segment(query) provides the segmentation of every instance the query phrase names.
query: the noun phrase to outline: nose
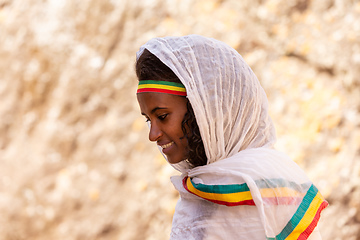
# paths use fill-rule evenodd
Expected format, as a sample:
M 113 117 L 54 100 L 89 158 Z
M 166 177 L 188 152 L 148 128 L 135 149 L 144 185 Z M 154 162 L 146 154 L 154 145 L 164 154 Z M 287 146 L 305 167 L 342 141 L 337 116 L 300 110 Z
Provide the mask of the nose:
M 152 123 L 150 124 L 149 139 L 151 141 L 157 141 L 160 137 L 162 134 L 161 130 L 156 124 Z

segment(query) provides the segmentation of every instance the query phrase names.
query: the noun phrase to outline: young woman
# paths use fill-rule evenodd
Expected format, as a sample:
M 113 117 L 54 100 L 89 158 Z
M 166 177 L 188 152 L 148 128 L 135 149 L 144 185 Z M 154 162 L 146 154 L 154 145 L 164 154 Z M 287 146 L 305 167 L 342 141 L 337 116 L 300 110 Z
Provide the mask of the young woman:
M 136 71 L 139 82 L 137 96 L 141 111 L 150 125 L 149 140 L 156 142 L 170 164 L 183 174 L 170 178 L 181 196 L 175 210 L 171 235 L 172 239 L 321 239 L 316 227 L 320 217 L 320 213 L 327 205 L 321 194 L 296 164 L 285 155 L 273 149 L 273 145 L 276 139 L 274 126 L 268 114 L 268 104 L 266 95 L 253 72 L 238 53 L 227 45 L 217 40 L 195 35 L 180 37 L 155 38 L 143 45 L 137 53 Z

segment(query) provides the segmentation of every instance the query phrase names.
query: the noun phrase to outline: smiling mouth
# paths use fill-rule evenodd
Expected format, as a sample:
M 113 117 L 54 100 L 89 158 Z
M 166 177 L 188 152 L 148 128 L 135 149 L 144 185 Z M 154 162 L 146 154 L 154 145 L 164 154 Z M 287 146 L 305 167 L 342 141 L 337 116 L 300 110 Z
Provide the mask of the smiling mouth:
M 165 149 L 171 146 L 171 144 L 172 146 L 174 142 L 170 142 L 170 143 L 163 145 L 160 146 L 162 147 L 160 148 Z

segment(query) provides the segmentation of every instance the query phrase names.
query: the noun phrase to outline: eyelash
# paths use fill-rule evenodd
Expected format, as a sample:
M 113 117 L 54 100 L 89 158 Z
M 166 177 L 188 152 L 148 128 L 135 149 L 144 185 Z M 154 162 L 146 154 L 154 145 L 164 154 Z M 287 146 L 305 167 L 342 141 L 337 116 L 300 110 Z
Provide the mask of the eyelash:
M 163 120 L 167 117 L 168 114 L 164 114 L 159 116 L 158 115 L 158 119 L 162 121 Z M 147 122 L 151 122 L 151 120 L 147 118 L 146 121 Z
M 163 120 L 167 117 L 168 114 L 165 114 L 158 116 L 158 119 Z

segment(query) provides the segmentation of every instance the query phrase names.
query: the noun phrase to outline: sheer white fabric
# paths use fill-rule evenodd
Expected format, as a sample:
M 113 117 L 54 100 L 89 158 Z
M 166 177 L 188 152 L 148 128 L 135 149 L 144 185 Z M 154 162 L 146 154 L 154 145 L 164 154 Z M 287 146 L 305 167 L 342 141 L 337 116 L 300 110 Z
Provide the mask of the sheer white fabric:
M 276 139 L 274 126 L 268 113 L 268 103 L 266 95 L 255 75 L 240 55 L 233 49 L 224 43 L 216 40 L 196 35 L 180 37 L 154 38 L 141 47 L 137 54 L 138 59 L 145 48 L 156 56 L 174 72 L 185 86 L 188 98 L 193 108 L 200 131 L 208 160 L 208 165 L 191 169 L 185 162 L 173 166 L 184 174 L 180 176 L 174 176 L 170 179 L 181 195 L 174 214 L 171 239 L 260 239 L 275 238 L 283 229 L 297 210 L 305 192 L 309 189 L 311 183 L 302 170 L 291 160 L 287 156 L 272 149 Z M 217 185 L 228 184 L 246 184 L 250 190 L 255 206 L 242 205 L 230 207 L 208 201 L 191 193 L 184 188 L 183 180 L 186 176 L 190 177 L 195 184 Z M 274 185 L 274 179 L 283 181 L 282 188 L 272 188 L 272 199 L 278 204 L 270 204 L 261 189 L 265 185 L 269 187 Z M 293 204 L 280 204 L 286 194 L 281 189 L 292 186 L 295 183 L 298 191 L 286 199 Z

